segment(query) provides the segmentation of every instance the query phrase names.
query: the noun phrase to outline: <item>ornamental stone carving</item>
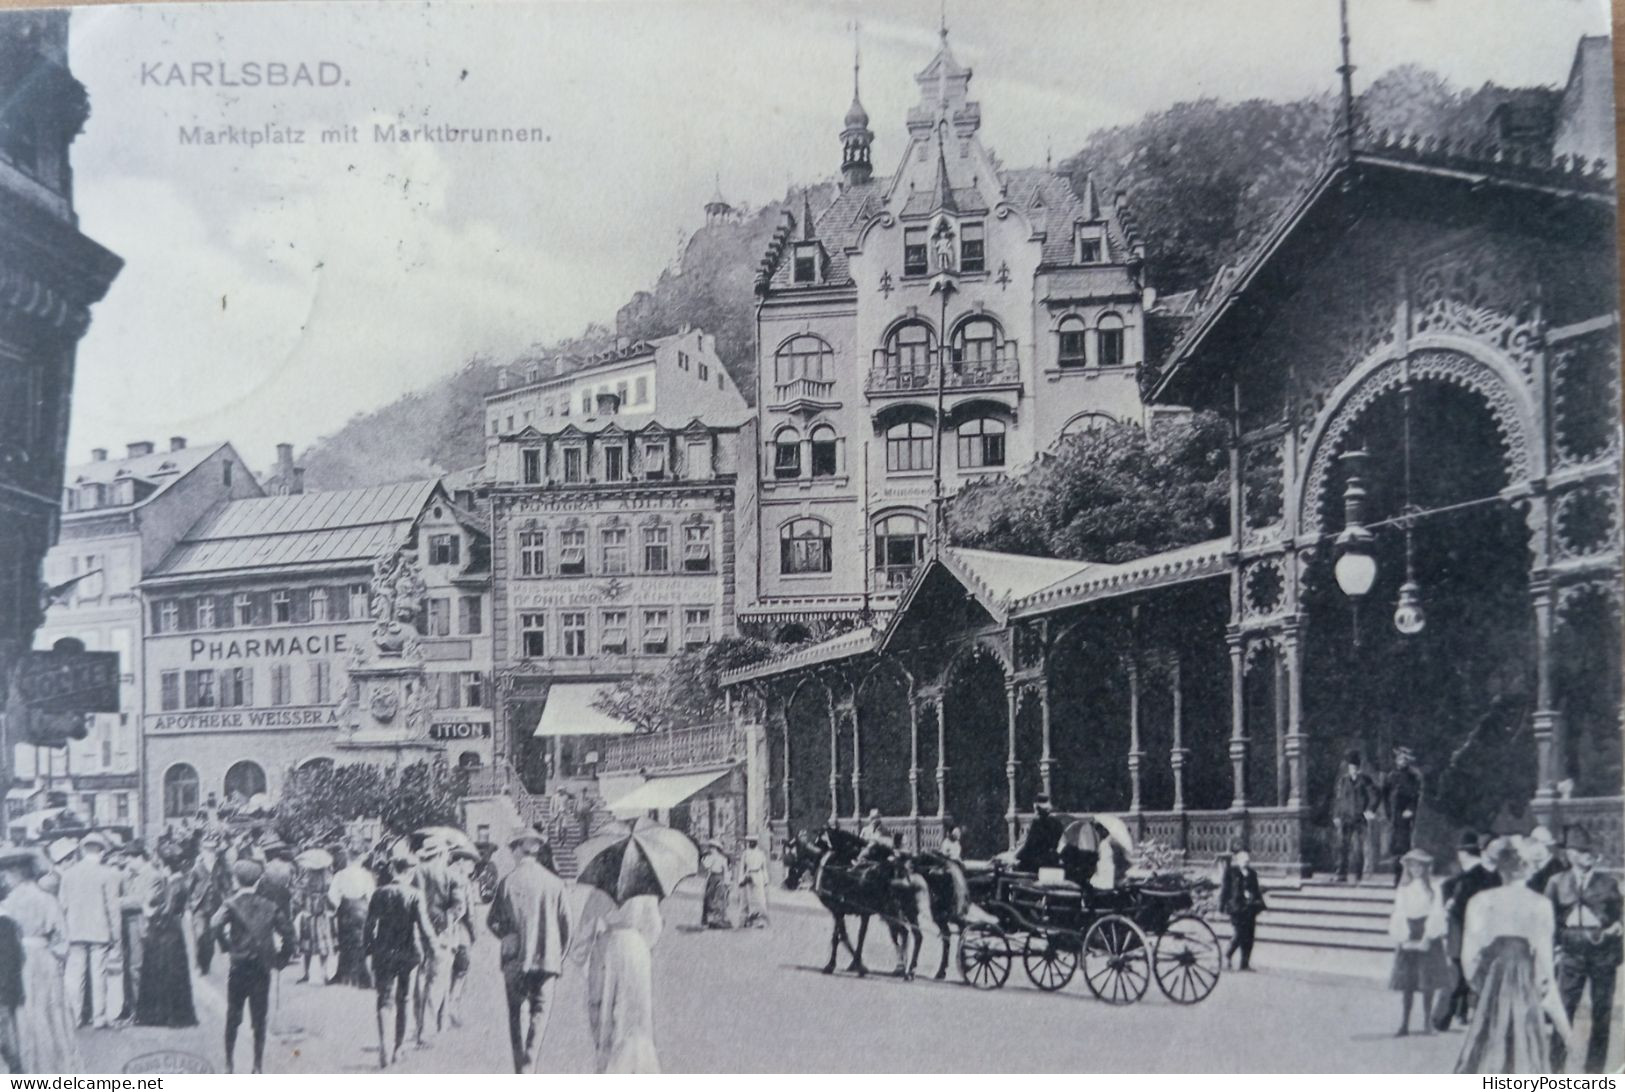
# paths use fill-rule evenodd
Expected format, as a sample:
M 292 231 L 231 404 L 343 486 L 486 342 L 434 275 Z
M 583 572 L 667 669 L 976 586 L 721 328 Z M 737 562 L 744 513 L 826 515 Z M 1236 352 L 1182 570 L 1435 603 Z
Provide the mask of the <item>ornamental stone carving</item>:
M 1415 336 L 1444 333 L 1463 335 L 1491 344 L 1515 362 L 1526 383 L 1532 383 L 1543 351 L 1544 325 L 1536 280 L 1536 261 L 1525 242 L 1516 248 L 1490 236 L 1423 261 L 1412 274 L 1412 328 Z

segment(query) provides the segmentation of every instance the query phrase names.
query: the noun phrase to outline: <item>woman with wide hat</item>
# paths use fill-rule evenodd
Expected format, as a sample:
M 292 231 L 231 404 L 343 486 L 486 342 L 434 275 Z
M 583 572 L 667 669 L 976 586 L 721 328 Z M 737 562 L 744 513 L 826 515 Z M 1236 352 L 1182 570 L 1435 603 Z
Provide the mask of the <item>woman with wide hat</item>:
M 1401 1023 L 1396 1036 L 1407 1036 L 1415 996 L 1419 991 L 1423 996 L 1423 1032 L 1430 1035 L 1433 1030 L 1429 1017 L 1436 992 L 1453 988 L 1456 978 L 1445 952 L 1447 925 L 1443 897 L 1432 876 L 1433 857 L 1422 849 L 1413 848 L 1401 855 L 1402 880 L 1397 889 L 1389 923 L 1389 936 L 1396 946 L 1388 987 L 1403 994 Z

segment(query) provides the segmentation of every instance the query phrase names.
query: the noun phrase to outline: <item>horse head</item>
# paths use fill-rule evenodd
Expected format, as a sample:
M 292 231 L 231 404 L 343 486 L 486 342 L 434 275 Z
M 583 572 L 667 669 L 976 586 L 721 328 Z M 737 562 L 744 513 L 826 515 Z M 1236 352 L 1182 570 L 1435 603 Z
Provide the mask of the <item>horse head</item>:
M 787 890 L 796 890 L 806 875 L 814 871 L 823 854 L 821 850 L 810 841 L 806 831 L 801 831 L 788 838 L 783 847 L 783 858 L 785 869 L 783 885 Z

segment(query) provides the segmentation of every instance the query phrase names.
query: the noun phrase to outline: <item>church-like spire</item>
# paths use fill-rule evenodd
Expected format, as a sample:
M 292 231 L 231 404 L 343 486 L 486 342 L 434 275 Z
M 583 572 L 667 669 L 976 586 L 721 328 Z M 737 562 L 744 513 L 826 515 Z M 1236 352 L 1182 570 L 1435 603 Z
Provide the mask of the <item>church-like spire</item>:
M 1082 218 L 1087 221 L 1098 221 L 1102 219 L 1098 196 L 1092 174 L 1086 176 L 1080 202 L 1082 209 Z
M 801 227 L 800 240 L 805 241 L 812 241 L 816 239 L 813 217 L 810 202 L 810 189 L 804 188 L 802 194 L 803 199 L 802 204 Z
M 859 87 L 861 55 L 858 37 L 858 26 L 854 24 L 853 100 L 845 117 L 841 136 L 843 148 L 842 175 L 847 186 L 868 182 L 872 175 L 872 144 L 874 136 L 869 127 L 870 119 L 860 100 Z

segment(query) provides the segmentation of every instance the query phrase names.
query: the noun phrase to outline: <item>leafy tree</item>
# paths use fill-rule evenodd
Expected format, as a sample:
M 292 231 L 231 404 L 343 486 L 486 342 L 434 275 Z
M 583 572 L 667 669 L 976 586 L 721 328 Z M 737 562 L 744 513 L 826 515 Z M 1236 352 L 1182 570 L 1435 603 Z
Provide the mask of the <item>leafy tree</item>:
M 370 763 L 331 764 L 318 763 L 288 771 L 277 811 L 276 827 L 283 840 L 296 845 L 336 836 L 350 820 L 378 817 L 388 829 L 401 834 L 424 826 L 457 824 L 460 817 L 460 803 L 467 790 L 466 773 L 450 770 L 443 761 L 420 761 L 397 769 Z
M 945 512 L 949 540 L 956 545 L 1014 553 L 1119 564 L 1160 551 L 1222 535 L 1227 527 L 1229 504 L 1225 421 L 1213 413 L 1200 413 L 1183 422 L 1162 424 L 1148 431 L 1129 424 L 1116 424 L 1070 436 L 1021 475 L 972 483 L 950 499 Z
M 676 656 L 660 671 L 624 679 L 605 689 L 594 703 L 596 708 L 630 723 L 645 732 L 676 729 L 718 723 L 725 718 L 725 702 L 719 677 L 724 673 L 762 661 L 776 652 L 774 644 L 749 637 L 729 636 L 696 650 L 686 650 Z

